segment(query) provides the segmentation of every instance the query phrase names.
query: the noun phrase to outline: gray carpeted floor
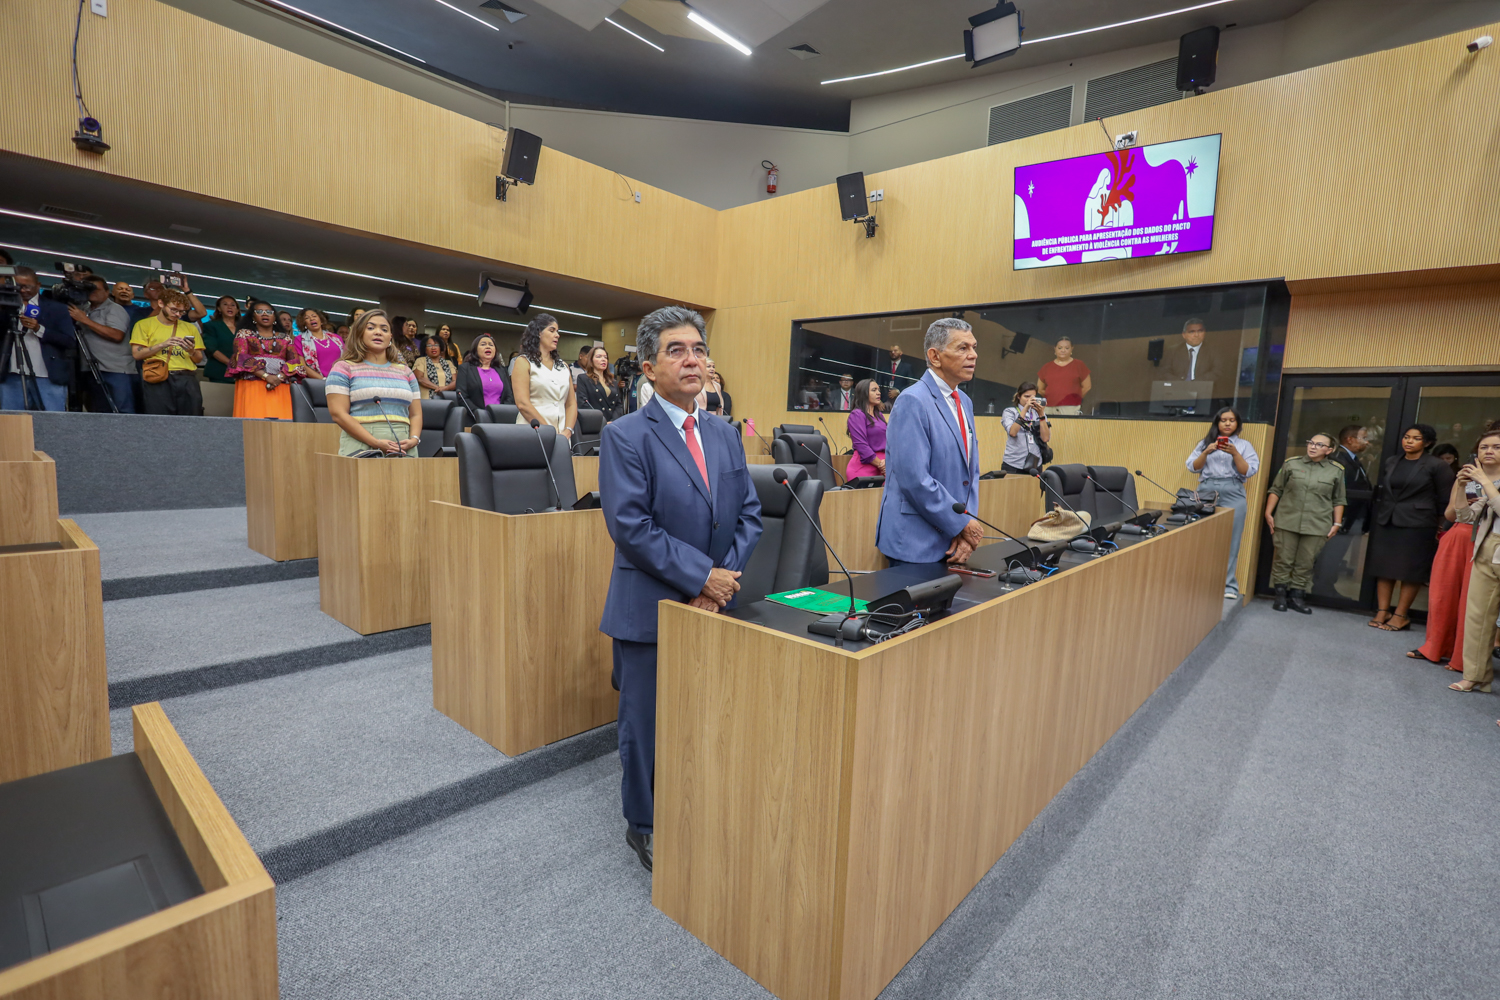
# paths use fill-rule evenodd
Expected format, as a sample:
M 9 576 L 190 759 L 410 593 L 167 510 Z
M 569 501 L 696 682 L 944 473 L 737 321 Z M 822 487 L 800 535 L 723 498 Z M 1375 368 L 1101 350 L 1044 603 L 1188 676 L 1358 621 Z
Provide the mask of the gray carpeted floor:
M 1064 790 L 882 995 L 885 1000 L 1016 997 L 1472 997 L 1497 995 L 1493 951 L 1500 921 L 1500 877 L 1491 858 L 1500 843 L 1500 811 L 1489 774 L 1500 754 L 1500 698 L 1449 693 L 1453 673 L 1400 656 L 1421 637 L 1366 629 L 1361 616 L 1321 612 L 1311 618 L 1275 613 L 1261 600 L 1234 617 L 1203 655 L 1189 661 Z M 764 997 L 764 991 L 649 906 L 649 880 L 622 842 L 616 759 L 606 757 L 279 886 L 282 992 L 285 997 Z
M 105 580 L 243 567 L 275 565 L 273 561 L 248 548 L 246 509 L 240 506 L 191 509 L 69 514 L 101 550 L 101 576 Z

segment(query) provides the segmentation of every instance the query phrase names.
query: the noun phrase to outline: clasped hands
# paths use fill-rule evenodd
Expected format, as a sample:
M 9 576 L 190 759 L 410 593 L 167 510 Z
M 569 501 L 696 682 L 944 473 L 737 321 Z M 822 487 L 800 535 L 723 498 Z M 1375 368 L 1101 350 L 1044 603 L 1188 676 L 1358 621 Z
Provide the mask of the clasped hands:
M 962 531 L 951 542 L 945 554 L 946 563 L 957 565 L 963 565 L 983 540 L 983 529 L 979 521 L 971 519 Z
M 687 602 L 690 606 L 712 612 L 717 612 L 726 606 L 740 588 L 739 579 L 741 572 L 715 567 L 711 571 L 700 593 Z

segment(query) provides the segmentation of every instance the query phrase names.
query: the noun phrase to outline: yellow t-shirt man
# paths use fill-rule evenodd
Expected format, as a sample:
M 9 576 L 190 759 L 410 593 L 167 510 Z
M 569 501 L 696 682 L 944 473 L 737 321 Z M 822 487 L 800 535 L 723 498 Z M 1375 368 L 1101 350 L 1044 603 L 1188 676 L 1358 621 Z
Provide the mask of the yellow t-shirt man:
M 148 316 L 137 322 L 133 328 L 130 340 L 130 344 L 150 347 L 175 337 L 192 337 L 195 350 L 204 351 L 204 344 L 200 329 L 196 323 L 179 321 L 175 327 L 156 316 Z M 188 352 L 178 347 L 172 347 L 166 351 L 169 372 L 184 371 L 189 372 L 196 371 L 197 366 Z

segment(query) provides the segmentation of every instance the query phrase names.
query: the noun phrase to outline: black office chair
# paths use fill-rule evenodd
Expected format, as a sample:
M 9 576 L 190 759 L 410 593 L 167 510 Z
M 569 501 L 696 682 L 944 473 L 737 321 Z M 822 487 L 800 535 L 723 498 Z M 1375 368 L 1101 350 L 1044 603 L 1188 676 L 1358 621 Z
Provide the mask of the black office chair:
M 1065 500 L 1064 509 L 1069 507 L 1078 512 L 1087 512 L 1095 525 L 1101 522 L 1096 504 L 1096 491 L 1093 483 L 1085 477 L 1086 466 L 1079 464 L 1050 466 L 1041 473 L 1042 478 L 1052 489 L 1042 488 L 1045 509 L 1049 510 L 1058 505 L 1058 493 Z
M 839 484 L 831 464 L 831 452 L 826 438 L 816 433 L 794 433 L 780 435 L 772 441 L 772 461 L 782 465 L 797 465 L 805 468 L 812 477 L 818 479 L 827 490 Z
M 749 471 L 761 505 L 762 535 L 739 579 L 741 587 L 736 599 L 739 606 L 763 599 L 766 595 L 826 582 L 826 571 L 822 581 L 815 580 L 817 557 L 824 554 L 824 547 L 808 518 L 793 500 L 786 486 L 776 483 L 773 477 L 777 467 L 787 472 L 787 481 L 814 518 L 818 518 L 823 491 L 822 483 L 810 477 L 802 466 L 751 465 Z
M 810 434 L 817 433 L 818 429 L 814 425 L 790 424 L 781 424 L 772 429 L 772 441 L 787 434 Z
M 576 486 L 567 441 L 548 424 L 534 429 L 526 424 L 475 424 L 470 433 L 458 435 L 456 449 L 459 464 L 460 501 L 463 505 L 508 514 L 543 511 L 554 507 L 569 508 L 576 500 Z M 552 476 L 557 480 L 555 495 L 543 449 L 550 458 Z
M 293 421 L 308 423 L 332 423 L 332 417 L 328 410 L 325 391 L 326 379 L 306 379 L 299 383 L 294 383 L 292 389 L 293 413 Z
M 577 413 L 577 422 L 574 429 L 573 454 L 585 456 L 598 454 L 600 441 L 605 421 L 603 412 L 595 409 L 579 409 Z
M 454 441 L 462 428 L 463 410 L 456 403 L 448 400 L 430 399 L 421 400 L 421 406 L 423 425 L 417 449 L 417 457 L 423 458 L 438 457 L 451 457 L 454 453 Z
M 1135 516 L 1139 506 L 1134 476 L 1124 467 L 1099 467 L 1088 467 L 1088 472 L 1096 482 L 1095 501 L 1098 521 L 1103 524 L 1123 521 Z M 1115 499 L 1110 493 L 1116 494 L 1120 499 Z
M 480 409 L 481 414 L 488 414 L 488 422 L 499 424 L 515 424 L 519 415 L 519 408 L 512 404 L 494 404 Z

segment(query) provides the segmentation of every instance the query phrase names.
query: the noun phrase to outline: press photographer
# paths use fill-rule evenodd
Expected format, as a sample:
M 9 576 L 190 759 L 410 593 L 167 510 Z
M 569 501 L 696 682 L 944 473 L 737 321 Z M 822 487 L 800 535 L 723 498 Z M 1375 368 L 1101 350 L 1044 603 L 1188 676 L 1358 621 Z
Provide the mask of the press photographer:
M 1022 382 L 1013 397 L 1013 405 L 1002 412 L 1002 424 L 1008 436 L 1000 470 L 1005 474 L 1033 475 L 1051 460 L 1050 438 L 1051 425 L 1045 414 L 1045 399 L 1038 396 L 1036 383 Z
M 75 334 L 73 322 L 65 305 L 42 292 L 36 273 L 31 267 L 17 266 L 15 270 L 15 283 L 22 302 L 20 313 L 7 330 L 0 331 L 0 410 L 41 409 L 60 412 L 66 409 L 67 391 L 71 376 L 71 362 L 67 353 L 73 346 Z
M 84 345 L 92 355 L 97 367 L 98 379 L 90 379 L 91 410 L 108 412 L 110 399 L 119 413 L 135 413 L 135 385 L 139 378 L 128 340 L 131 324 L 128 312 L 110 297 L 109 285 L 102 276 L 90 275 L 82 281 L 88 289 L 86 311 L 77 304 L 69 304 L 69 316 L 82 329 Z

